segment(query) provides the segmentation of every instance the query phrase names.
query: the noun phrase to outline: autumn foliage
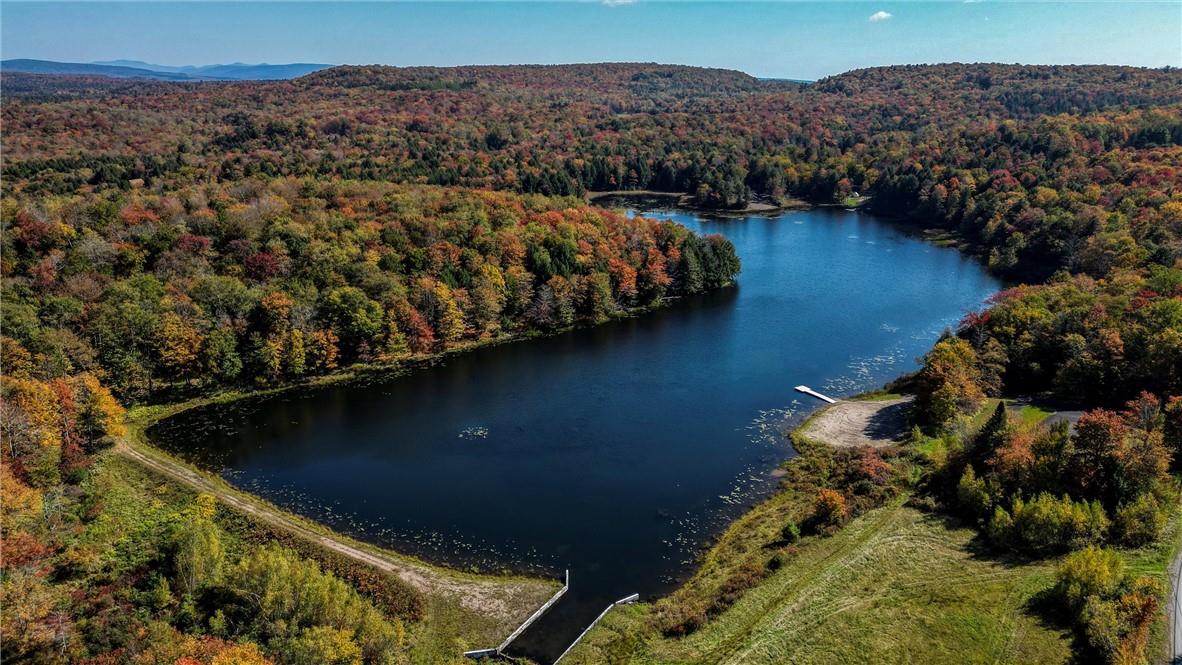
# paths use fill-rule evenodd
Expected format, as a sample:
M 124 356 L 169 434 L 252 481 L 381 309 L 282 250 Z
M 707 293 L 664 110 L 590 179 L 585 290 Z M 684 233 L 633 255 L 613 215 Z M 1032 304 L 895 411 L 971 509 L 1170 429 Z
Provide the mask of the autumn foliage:
M 467 341 L 599 321 L 672 297 L 728 285 L 740 268 L 731 243 L 718 236 L 700 237 L 673 223 L 634 219 L 573 201 L 464 190 L 395 186 L 374 183 L 252 179 L 234 185 L 192 187 L 164 194 L 108 192 L 77 197 L 4 199 L 4 218 L 11 221 L 4 248 L 6 331 L 14 340 L 4 352 L 32 376 L 47 377 L 82 371 L 99 376 L 125 399 L 146 399 L 167 387 L 276 384 L 327 372 L 355 362 L 389 362 L 454 347 Z

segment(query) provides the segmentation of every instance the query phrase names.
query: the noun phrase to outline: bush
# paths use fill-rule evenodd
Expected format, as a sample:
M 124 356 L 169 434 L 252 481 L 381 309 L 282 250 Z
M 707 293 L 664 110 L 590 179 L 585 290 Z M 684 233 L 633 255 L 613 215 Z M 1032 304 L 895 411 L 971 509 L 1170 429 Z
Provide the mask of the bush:
M 1164 589 L 1158 581 L 1147 577 L 1140 577 L 1130 583 L 1129 588 L 1117 601 L 1116 605 L 1118 618 L 1123 622 L 1124 627 L 1119 644 L 1110 661 L 1116 663 L 1142 663 L 1147 661 L 1146 655 L 1149 639 L 1149 630 L 1157 615 Z
M 1150 627 L 1157 615 L 1163 589 L 1159 581 L 1146 577 L 1130 579 L 1123 575 L 1123 561 L 1117 553 L 1111 550 L 1088 547 L 1065 558 L 1058 569 L 1055 593 L 1074 614 L 1077 625 L 1091 651 L 1103 663 L 1122 664 L 1145 663 Z
M 1114 601 L 1101 599 L 1097 596 L 1091 596 L 1086 599 L 1082 612 L 1083 632 L 1089 647 L 1110 663 L 1120 646 L 1123 629 L 1123 625 L 1117 610 L 1117 605 Z
M 841 493 L 830 489 L 823 489 L 818 492 L 814 505 L 813 518 L 814 527 L 820 528 L 838 526 L 847 519 L 849 513 L 845 498 Z
M 330 572 L 323 572 L 315 562 L 300 558 L 294 551 L 268 546 L 251 552 L 227 573 L 224 592 L 236 601 L 223 603 L 226 618 L 251 617 L 247 628 L 256 635 L 275 638 L 281 643 L 306 654 L 326 645 L 332 645 L 335 653 L 353 653 L 348 646 L 340 644 L 334 629 L 348 634 L 367 662 L 387 662 L 395 659 L 405 645 L 405 636 L 401 622 L 387 619 L 364 597 Z M 324 627 L 313 634 L 306 631 L 317 627 Z
M 991 501 L 985 481 L 977 478 L 973 468 L 970 464 L 966 468 L 957 485 L 957 503 L 962 513 L 968 517 L 977 520 L 988 514 Z
M 999 506 L 994 509 L 993 514 L 986 527 L 986 533 L 987 537 L 995 546 L 1002 547 L 1010 547 L 1014 530 L 1014 521 L 1010 514 L 1003 508 Z
M 1068 608 L 1080 614 L 1084 610 L 1089 597 L 1096 596 L 1102 598 L 1113 596 L 1122 580 L 1124 569 L 1124 562 L 1116 551 L 1090 546 L 1066 556 L 1057 570 L 1055 592 Z
M 666 637 L 679 637 L 691 634 L 703 626 L 709 618 L 719 615 L 728 609 L 741 598 L 744 592 L 758 585 L 769 573 L 782 565 L 784 561 L 783 552 L 778 552 L 765 562 L 754 559 L 746 561 L 727 577 L 714 594 L 713 600 L 706 604 L 697 600 L 679 603 L 666 598 L 658 602 L 655 608 L 655 625 Z
M 302 556 L 317 562 L 326 572 L 330 572 L 343 579 L 371 600 L 387 614 L 408 622 L 420 621 L 426 615 L 426 600 L 422 593 L 395 575 L 362 563 L 337 552 L 295 535 L 287 531 L 252 525 L 258 531 L 252 538 L 256 544 L 274 543 L 296 551 Z
M 864 446 L 858 452 L 856 470 L 855 474 L 859 480 L 865 480 L 877 485 L 885 485 L 891 478 L 894 470 L 892 466 L 884 460 L 878 450 L 869 446 Z
M 1149 494 L 1144 494 L 1133 502 L 1122 505 L 1116 510 L 1114 529 L 1117 537 L 1122 544 L 1134 547 L 1142 546 L 1155 541 L 1164 529 L 1167 519 L 1156 498 Z
M 729 576 L 720 588 L 714 601 L 707 610 L 708 616 L 717 616 L 734 604 L 742 595 L 745 591 L 754 587 L 768 575 L 768 568 L 757 561 L 748 561 Z
M 1043 555 L 1075 549 L 1102 541 L 1109 525 L 1109 520 L 1098 502 L 1074 502 L 1067 496 L 1057 499 L 1044 492 L 1028 503 L 1016 498 L 1012 505 L 1013 531 L 1008 539 L 1012 547 Z
M 781 531 L 781 536 L 783 540 L 791 544 L 798 543 L 801 537 L 801 532 L 799 526 L 794 521 L 790 521 Z
M 305 630 L 298 637 L 288 642 L 281 648 L 286 657 L 284 661 L 290 665 L 360 665 L 362 661 L 362 650 L 354 641 L 352 631 L 328 626 L 316 626 Z
M 664 599 L 656 604 L 654 622 L 662 634 L 667 637 L 679 637 L 691 634 L 706 624 L 707 617 L 705 604 L 698 602 L 687 602 L 677 603 Z

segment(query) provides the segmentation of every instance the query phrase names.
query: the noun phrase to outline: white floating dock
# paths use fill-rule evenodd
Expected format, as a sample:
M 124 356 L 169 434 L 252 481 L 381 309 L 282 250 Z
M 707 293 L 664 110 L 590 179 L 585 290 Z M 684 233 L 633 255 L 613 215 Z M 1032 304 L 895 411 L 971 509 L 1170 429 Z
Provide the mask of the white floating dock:
M 813 390 L 807 386 L 800 385 L 795 387 L 795 390 L 802 393 L 807 394 L 821 400 L 831 404 L 837 403 L 838 401 Z

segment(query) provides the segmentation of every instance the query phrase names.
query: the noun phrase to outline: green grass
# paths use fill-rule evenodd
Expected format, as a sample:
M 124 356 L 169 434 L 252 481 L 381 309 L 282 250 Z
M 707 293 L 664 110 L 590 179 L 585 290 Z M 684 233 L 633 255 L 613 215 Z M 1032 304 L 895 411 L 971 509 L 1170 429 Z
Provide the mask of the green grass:
M 976 412 L 970 416 L 963 417 L 957 425 L 955 431 L 960 438 L 969 439 L 977 434 L 989 420 L 1001 400 L 996 398 L 987 398 Z M 925 436 L 912 443 L 912 449 L 934 467 L 939 467 L 946 461 L 949 449 L 949 441 L 946 436 Z
M 877 390 L 859 394 L 849 399 L 852 401 L 888 401 L 901 398 L 905 396 L 904 394 L 885 390 Z
M 1040 424 L 1054 412 L 1031 405 L 1024 405 L 1017 411 L 1017 423 L 1019 427 L 1030 429 Z
M 1050 616 L 1042 597 L 1053 586 L 1058 559 L 1030 560 L 993 552 L 983 546 L 977 532 L 946 516 L 909 506 L 907 493 L 855 519 L 830 537 L 806 537 L 795 547 L 777 543 L 777 530 L 807 507 L 807 478 L 797 487 L 787 486 L 747 513 L 729 527 L 704 556 L 694 576 L 660 603 L 615 607 L 571 653 L 565 663 L 636 663 L 641 665 L 717 663 L 751 665 L 782 663 L 1074 663 L 1075 634 L 1060 620 Z M 686 637 L 663 637 L 659 631 L 658 608 L 666 604 L 677 606 L 703 601 L 744 561 L 766 560 L 772 546 L 785 554 L 784 565 L 742 595 L 737 602 Z M 1168 581 L 1169 564 L 1182 546 L 1182 507 L 1175 505 L 1167 532 L 1156 543 L 1141 549 L 1121 551 L 1131 572 Z M 958 426 L 961 437 L 978 432 L 1000 403 L 992 398 Z M 923 437 L 911 450 L 922 458 L 944 458 L 947 441 L 942 437 Z M 1165 658 L 1169 634 L 1163 611 L 1151 630 L 1151 652 Z M 1032 428 L 1051 414 L 1029 405 L 1018 410 L 1014 422 Z M 800 438 L 808 420 L 792 433 L 804 461 L 821 444 Z M 886 399 L 882 393 L 867 395 L 862 399 Z
M 568 657 L 567 663 L 636 663 L 644 665 L 695 663 L 771 664 L 776 663 L 1072 663 L 1075 637 L 1069 628 L 1048 615 L 1038 599 L 1053 586 L 1058 559 L 1028 560 L 992 552 L 982 546 L 978 533 L 945 516 L 908 506 L 906 495 L 855 519 L 831 537 L 807 537 L 797 546 L 781 550 L 787 555 L 783 566 L 746 592 L 737 602 L 685 638 L 665 638 L 658 632 L 654 604 L 616 607 Z M 692 603 L 704 598 L 744 561 L 765 559 L 780 527 L 807 509 L 809 495 L 803 487 L 779 491 L 732 524 L 705 555 L 696 574 L 662 603 Z M 1166 535 L 1152 546 L 1122 552 L 1132 573 L 1168 580 L 1168 564 L 1182 547 L 1182 506 L 1176 506 Z M 992 398 L 959 426 L 962 436 L 978 432 L 1000 403 Z M 912 451 L 936 459 L 946 454 L 944 437 L 924 437 Z M 1164 654 L 1168 635 L 1164 612 L 1152 629 L 1152 653 Z M 1029 406 L 1019 411 L 1016 420 L 1032 427 L 1050 414 Z M 806 422 L 792 434 L 805 460 L 817 444 L 798 437 Z
M 1026 610 L 1027 602 L 1052 583 L 1054 562 L 1018 563 L 977 553 L 972 530 L 947 525 L 942 518 L 904 506 L 901 499 L 858 518 L 831 538 L 808 539 L 783 568 L 745 595 L 737 604 L 695 633 L 683 639 L 664 639 L 651 633 L 645 605 L 613 611 L 568 658 L 570 663 L 621 662 L 652 663 L 863 663 L 872 653 L 876 663 L 1056 663 L 1070 660 L 1071 637 Z
M 968 418 L 965 434 L 968 435 L 974 434 L 980 431 L 994 413 L 999 402 L 1004 401 L 996 398 L 987 398 L 975 414 Z
M 841 205 L 848 208 L 855 208 L 864 204 L 871 199 L 869 196 L 851 196 L 853 195 L 842 198 Z

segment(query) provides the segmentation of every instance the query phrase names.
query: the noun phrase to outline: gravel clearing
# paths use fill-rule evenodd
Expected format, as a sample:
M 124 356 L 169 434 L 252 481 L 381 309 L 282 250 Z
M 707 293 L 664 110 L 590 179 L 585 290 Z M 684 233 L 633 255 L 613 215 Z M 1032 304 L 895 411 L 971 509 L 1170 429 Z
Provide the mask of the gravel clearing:
M 897 444 L 908 431 L 906 414 L 912 398 L 908 397 L 887 400 L 842 401 L 827 407 L 818 415 L 812 419 L 801 433 L 805 438 L 837 447 L 851 447 L 870 446 L 878 448 Z

